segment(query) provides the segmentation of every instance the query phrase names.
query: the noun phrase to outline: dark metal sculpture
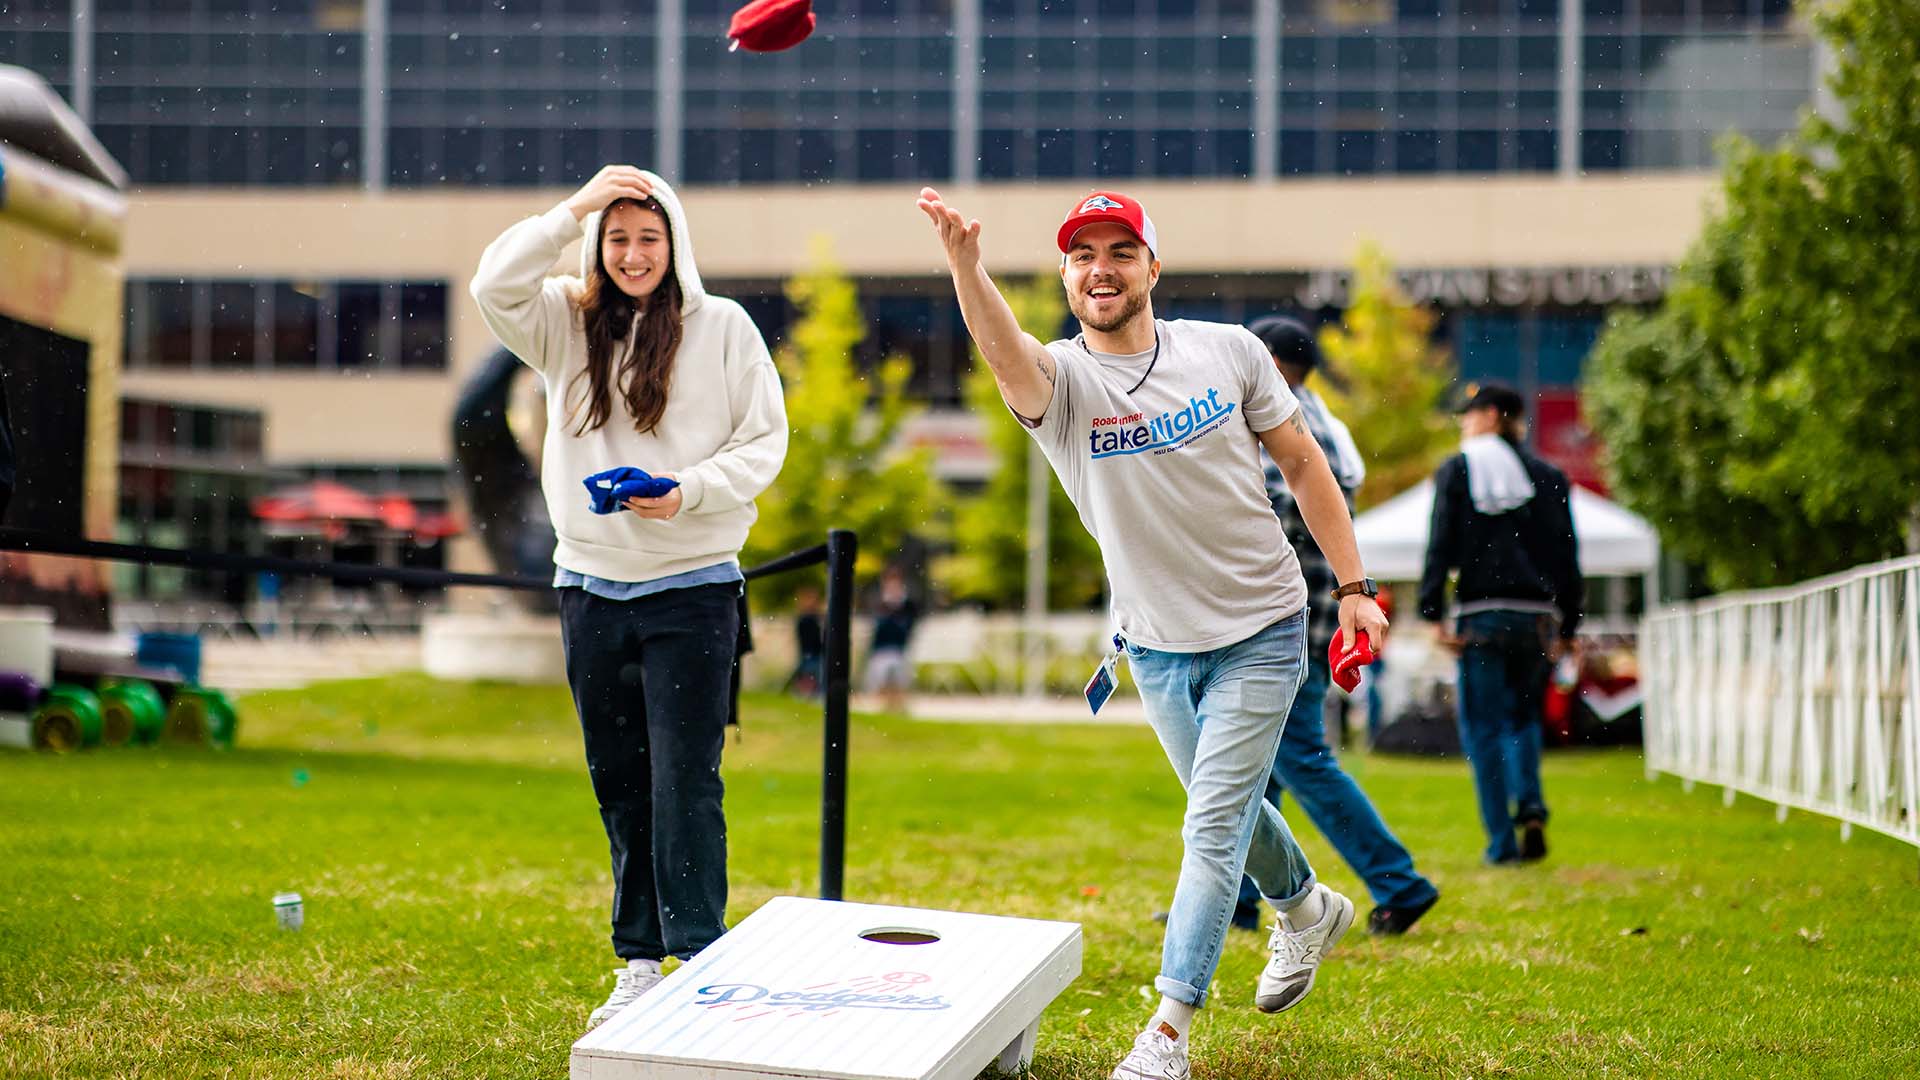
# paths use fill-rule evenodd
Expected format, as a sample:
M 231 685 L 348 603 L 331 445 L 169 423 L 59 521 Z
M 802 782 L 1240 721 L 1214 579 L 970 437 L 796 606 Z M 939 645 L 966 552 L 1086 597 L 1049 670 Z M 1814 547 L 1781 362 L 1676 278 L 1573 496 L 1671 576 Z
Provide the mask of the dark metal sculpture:
M 544 502 L 537 468 L 522 449 L 509 424 L 508 413 L 514 379 L 527 370 L 511 352 L 501 349 L 492 354 L 465 384 L 455 408 L 452 428 L 455 462 L 467 498 L 470 521 L 499 573 L 552 578 L 556 536 Z M 515 592 L 516 602 L 538 614 L 557 610 L 552 590 Z

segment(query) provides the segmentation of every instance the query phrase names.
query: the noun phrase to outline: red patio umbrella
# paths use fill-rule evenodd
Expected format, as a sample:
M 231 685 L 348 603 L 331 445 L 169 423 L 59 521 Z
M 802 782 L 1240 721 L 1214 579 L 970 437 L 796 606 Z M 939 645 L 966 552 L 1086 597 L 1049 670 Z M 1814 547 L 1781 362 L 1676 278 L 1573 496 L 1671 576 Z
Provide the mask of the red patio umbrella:
M 395 490 L 381 494 L 378 498 L 378 513 L 381 523 L 387 528 L 397 532 L 406 532 L 413 531 L 421 520 L 421 515 L 412 500 L 402 493 Z
M 452 514 L 441 512 L 429 512 L 421 515 L 412 530 L 415 540 L 440 539 L 464 533 L 464 524 Z
M 348 486 L 333 481 L 320 480 L 284 489 L 254 499 L 250 505 L 254 516 L 262 520 L 277 523 L 375 521 L 381 520 L 380 505 L 374 499 Z

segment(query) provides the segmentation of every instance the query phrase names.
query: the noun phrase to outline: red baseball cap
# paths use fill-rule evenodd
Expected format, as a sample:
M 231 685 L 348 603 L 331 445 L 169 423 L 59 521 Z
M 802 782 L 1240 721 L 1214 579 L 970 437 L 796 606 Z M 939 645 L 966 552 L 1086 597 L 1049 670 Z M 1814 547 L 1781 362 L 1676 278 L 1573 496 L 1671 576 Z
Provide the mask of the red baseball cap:
M 1158 250 L 1157 233 L 1153 222 L 1137 201 L 1115 192 L 1095 191 L 1082 199 L 1064 221 L 1057 234 L 1058 247 L 1062 253 L 1069 252 L 1073 236 L 1082 228 L 1097 223 L 1114 223 L 1127 228 L 1155 254 Z
M 816 22 L 810 0 L 753 0 L 734 13 L 728 32 L 733 47 L 758 52 L 780 51 L 798 44 L 812 32 Z

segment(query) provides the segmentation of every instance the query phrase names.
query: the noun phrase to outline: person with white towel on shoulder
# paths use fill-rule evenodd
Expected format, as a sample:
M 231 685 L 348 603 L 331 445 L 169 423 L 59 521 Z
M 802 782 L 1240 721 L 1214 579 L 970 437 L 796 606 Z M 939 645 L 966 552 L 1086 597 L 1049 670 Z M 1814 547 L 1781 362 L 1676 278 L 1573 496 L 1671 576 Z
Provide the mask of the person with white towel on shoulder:
M 1484 858 L 1492 865 L 1531 862 L 1545 858 L 1547 810 L 1540 778 L 1541 702 L 1553 663 L 1573 638 L 1583 613 L 1583 587 L 1571 514 L 1569 482 L 1563 472 L 1526 449 L 1525 399 L 1511 387 L 1490 383 L 1470 387 L 1461 413 L 1462 451 L 1442 464 L 1435 474 L 1435 500 L 1419 600 L 1421 618 L 1441 625 L 1441 642 L 1460 654 L 1456 697 L 1463 748 L 1472 768 L 1482 823 L 1489 838 Z M 1445 630 L 1447 579 L 1457 569 L 1452 611 L 1456 630 Z

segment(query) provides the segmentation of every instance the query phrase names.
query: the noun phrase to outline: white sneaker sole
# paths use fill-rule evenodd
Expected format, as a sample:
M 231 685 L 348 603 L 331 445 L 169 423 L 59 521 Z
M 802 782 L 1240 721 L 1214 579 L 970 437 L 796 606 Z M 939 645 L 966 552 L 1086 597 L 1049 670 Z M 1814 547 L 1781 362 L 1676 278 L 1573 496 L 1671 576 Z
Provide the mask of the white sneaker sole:
M 1334 922 L 1332 930 L 1321 946 L 1321 957 L 1323 963 L 1327 954 L 1344 936 L 1354 922 L 1356 909 L 1350 900 L 1338 893 L 1330 893 L 1329 899 L 1337 903 L 1331 912 Z M 1284 991 L 1268 993 L 1256 993 L 1255 1008 L 1264 1013 L 1273 1014 L 1286 1011 L 1303 1001 L 1312 991 L 1317 975 L 1319 964 L 1309 972 L 1305 987 L 1298 993 L 1288 998 Z

